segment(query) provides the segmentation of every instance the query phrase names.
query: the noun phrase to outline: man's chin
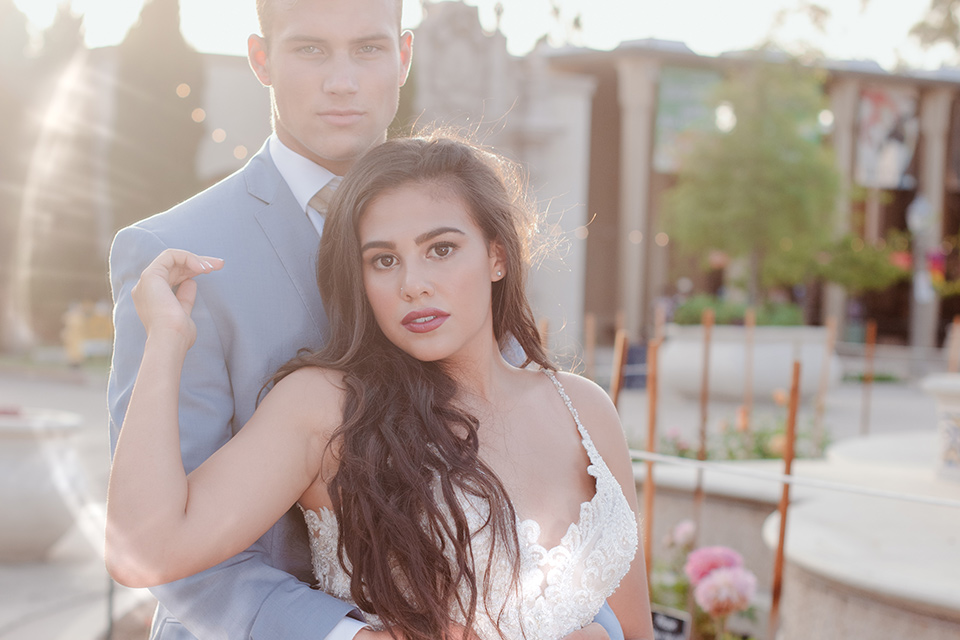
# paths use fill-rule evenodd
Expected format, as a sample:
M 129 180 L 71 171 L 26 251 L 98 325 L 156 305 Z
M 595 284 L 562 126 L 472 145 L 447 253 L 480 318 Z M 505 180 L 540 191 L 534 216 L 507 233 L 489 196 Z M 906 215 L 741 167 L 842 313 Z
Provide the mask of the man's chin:
M 371 147 L 359 148 L 356 145 L 348 147 L 337 147 L 328 145 L 324 145 L 320 148 L 309 149 L 309 155 L 303 154 L 317 164 L 327 169 L 337 175 L 342 175 Z

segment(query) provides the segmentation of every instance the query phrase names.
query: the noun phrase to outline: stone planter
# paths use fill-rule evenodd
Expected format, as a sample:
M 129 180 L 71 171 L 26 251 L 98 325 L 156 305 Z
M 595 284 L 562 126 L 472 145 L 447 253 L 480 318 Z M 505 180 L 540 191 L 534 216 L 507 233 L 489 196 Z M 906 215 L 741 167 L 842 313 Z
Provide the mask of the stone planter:
M 4 523 L 0 530 L 0 563 L 42 561 L 50 549 L 71 526 L 74 520 L 69 497 L 80 476 L 72 441 L 81 426 L 81 416 L 72 413 L 43 410 L 24 410 L 19 412 L 0 415 L 0 511 Z
M 826 352 L 827 331 L 825 327 L 803 326 L 794 327 L 763 326 L 755 328 L 753 341 L 752 374 L 753 400 L 759 403 L 771 402 L 773 392 L 778 389 L 790 390 L 793 360 L 798 358 L 801 363 L 800 395 L 806 398 L 813 396 L 819 388 Z M 700 397 L 703 362 L 703 327 L 699 325 L 671 325 L 667 326 L 665 342 L 660 351 L 660 381 L 664 390 L 675 392 L 685 398 L 693 400 Z M 741 326 L 719 325 L 712 328 L 709 381 L 709 395 L 712 400 L 740 402 L 744 399 L 744 382 L 746 367 L 745 328 Z M 836 386 L 841 376 L 841 361 L 832 351 L 829 355 L 829 387 Z
M 924 391 L 935 398 L 937 409 L 937 422 L 938 442 L 936 468 L 937 475 L 944 479 L 960 483 L 960 374 L 952 373 L 944 373 L 925 377 L 921 384 Z

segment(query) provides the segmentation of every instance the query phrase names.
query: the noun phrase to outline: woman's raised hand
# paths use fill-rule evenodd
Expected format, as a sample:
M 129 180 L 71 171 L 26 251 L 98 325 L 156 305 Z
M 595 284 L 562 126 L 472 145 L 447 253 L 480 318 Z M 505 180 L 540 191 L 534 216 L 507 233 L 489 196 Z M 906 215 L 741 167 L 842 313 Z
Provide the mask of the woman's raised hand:
M 144 269 L 138 282 L 132 290 L 132 297 L 136 309 L 149 337 L 160 332 L 168 331 L 182 339 L 188 349 L 196 339 L 196 327 L 190 316 L 196 297 L 197 283 L 192 279 L 196 276 L 218 270 L 223 266 L 223 259 L 197 255 L 183 250 L 166 249 Z

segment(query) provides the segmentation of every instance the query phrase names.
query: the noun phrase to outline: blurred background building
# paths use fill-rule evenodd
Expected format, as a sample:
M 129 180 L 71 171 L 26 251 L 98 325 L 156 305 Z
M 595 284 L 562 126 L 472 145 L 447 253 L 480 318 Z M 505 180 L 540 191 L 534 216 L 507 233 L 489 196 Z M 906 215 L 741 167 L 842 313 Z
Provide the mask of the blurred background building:
M 547 320 L 553 348 L 572 357 L 580 347 L 585 313 L 596 316 L 600 341 L 611 341 L 615 327 L 623 325 L 635 341 L 649 336 L 657 300 L 678 294 L 677 278 L 686 277 L 696 289 L 710 290 L 713 275 L 686 268 L 662 222 L 662 198 L 675 182 L 680 160 L 692 134 L 719 126 L 711 94 L 722 79 L 750 62 L 744 53 L 700 56 L 679 42 L 648 40 L 626 42 L 609 52 L 541 43 L 524 57 L 510 55 L 500 30 L 483 31 L 475 8 L 458 2 L 426 3 L 417 31 L 415 68 L 402 96 L 396 131 L 427 124 L 456 125 L 526 165 L 535 193 L 564 242 L 533 276 L 530 293 L 538 315 Z M 77 302 L 109 300 L 106 260 L 112 235 L 123 226 L 166 209 L 241 167 L 270 134 L 269 98 L 242 57 L 196 53 L 181 37 L 178 0 L 151 0 L 121 45 L 84 50 L 79 20 L 64 7 L 39 48 L 29 55 L 24 19 L 10 0 L 1 0 L 0 137 L 7 142 L 0 151 L 0 336 L 7 351 L 58 342 L 65 312 Z M 891 229 L 909 231 L 908 209 L 922 194 L 926 214 L 913 217 L 929 246 L 946 256 L 957 248 L 948 241 L 960 231 L 960 70 L 887 72 L 875 63 L 819 59 L 807 62 L 821 71 L 826 102 L 818 135 L 834 152 L 842 187 L 834 217 L 836 234 L 853 232 L 871 243 Z M 906 283 L 850 301 L 841 289 L 814 282 L 803 291 L 812 324 L 834 315 L 847 322 L 847 336 L 856 339 L 858 323 L 867 316 L 877 318 L 882 341 L 936 346 L 960 305 Z M 917 268 L 937 269 L 936 260 Z M 30 118 L 42 104 L 42 118 Z

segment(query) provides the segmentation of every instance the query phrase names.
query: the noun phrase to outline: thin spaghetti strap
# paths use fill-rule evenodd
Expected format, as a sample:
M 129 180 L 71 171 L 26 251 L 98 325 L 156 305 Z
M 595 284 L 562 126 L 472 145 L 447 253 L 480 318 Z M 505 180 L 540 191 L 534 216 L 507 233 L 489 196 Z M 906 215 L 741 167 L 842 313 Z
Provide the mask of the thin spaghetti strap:
M 556 388 L 561 398 L 567 407 L 573 418 L 583 441 L 589 451 L 593 450 L 593 444 L 589 435 L 581 421 L 578 413 L 571 400 L 567 394 L 562 384 L 553 371 L 544 368 L 543 371 L 552 382 Z

